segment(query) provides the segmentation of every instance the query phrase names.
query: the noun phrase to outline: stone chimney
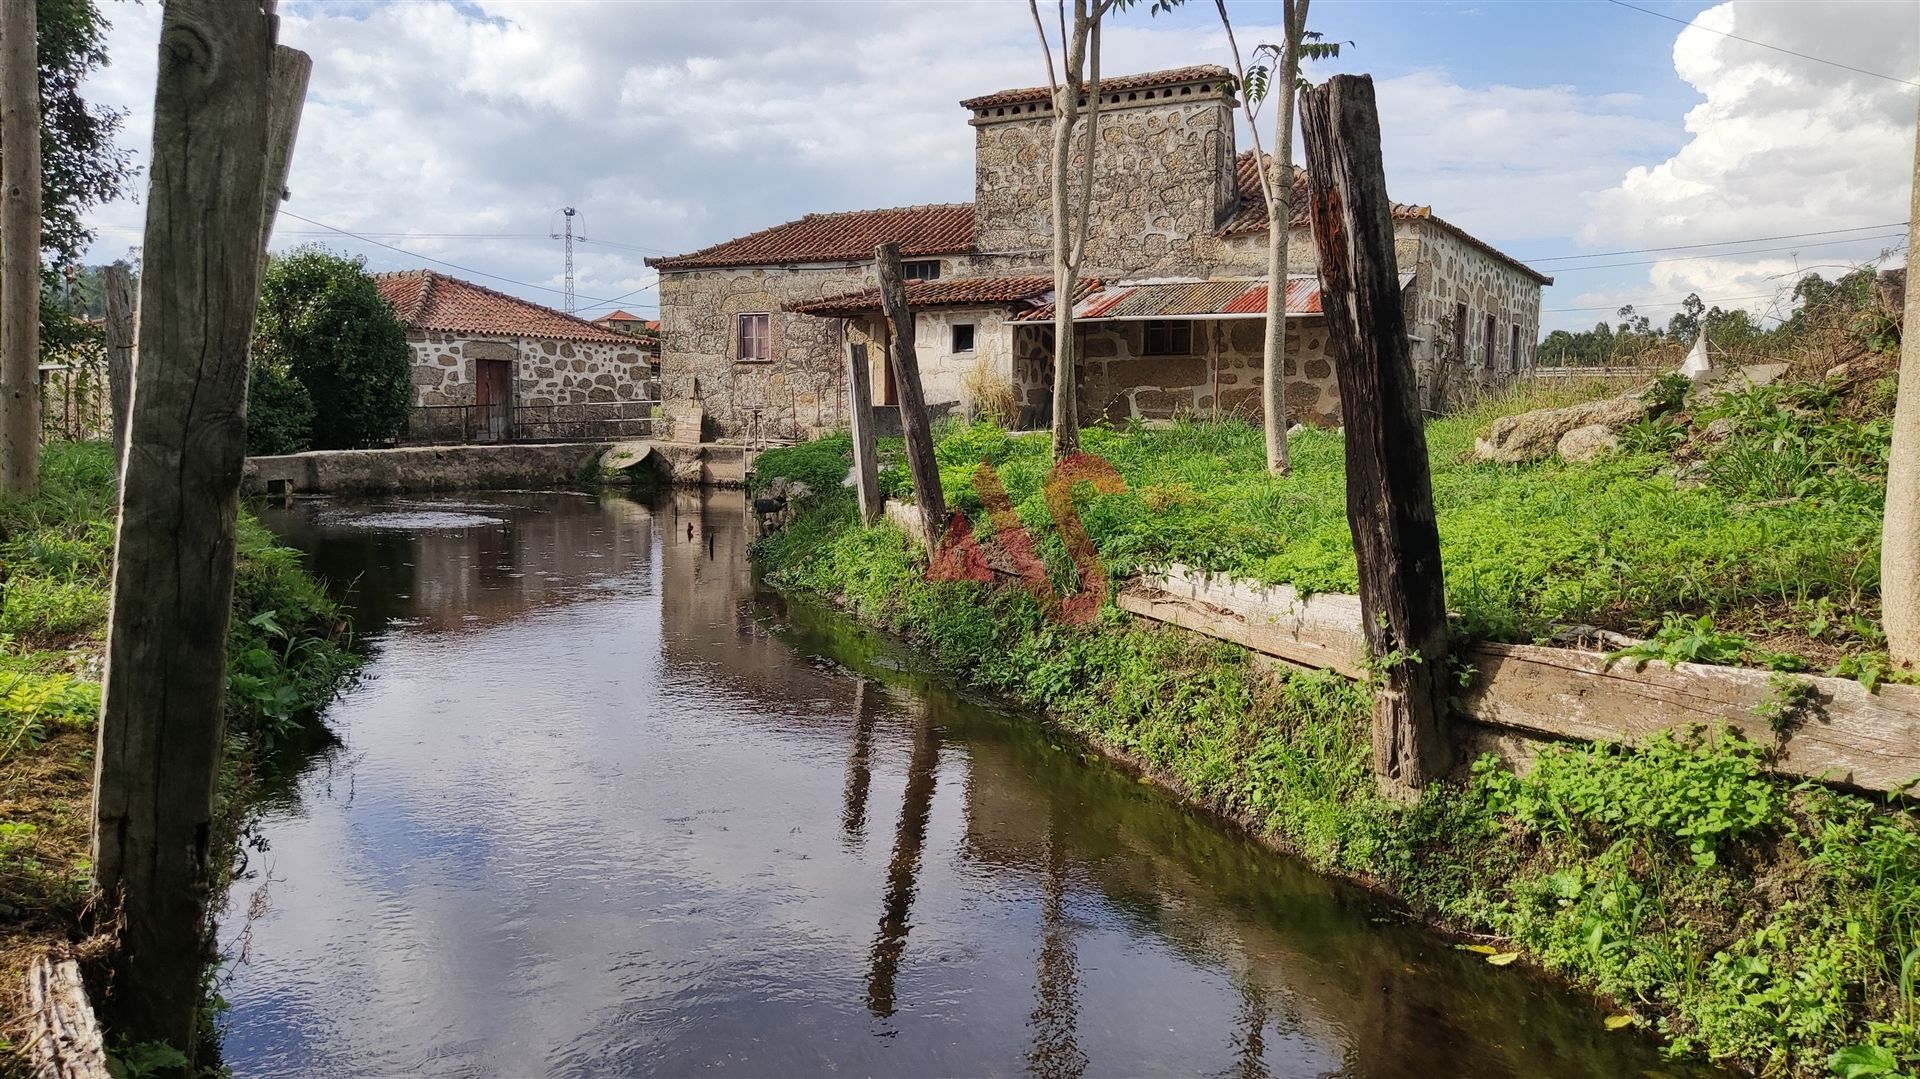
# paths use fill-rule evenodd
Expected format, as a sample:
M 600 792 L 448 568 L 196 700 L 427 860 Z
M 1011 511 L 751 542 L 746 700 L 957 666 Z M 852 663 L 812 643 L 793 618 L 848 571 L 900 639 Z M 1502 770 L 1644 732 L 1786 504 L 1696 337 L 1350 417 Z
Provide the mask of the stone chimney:
M 1084 273 L 1091 276 L 1126 277 L 1201 275 L 1208 269 L 1194 250 L 1196 237 L 1212 235 L 1236 198 L 1233 82 L 1226 68 L 1200 66 L 1103 79 L 1091 223 Z M 1003 91 L 963 101 L 976 131 L 975 246 L 987 272 L 1045 269 L 1051 261 L 1051 197 L 1049 184 L 1053 115 L 1050 92 L 1044 87 Z M 1077 151 L 1073 175 L 1080 175 Z

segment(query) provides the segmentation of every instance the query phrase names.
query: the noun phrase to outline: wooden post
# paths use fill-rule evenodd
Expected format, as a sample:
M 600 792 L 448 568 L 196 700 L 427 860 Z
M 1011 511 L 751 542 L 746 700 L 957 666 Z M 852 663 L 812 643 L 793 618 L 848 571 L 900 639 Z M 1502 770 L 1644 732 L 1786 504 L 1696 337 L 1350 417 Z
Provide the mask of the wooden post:
M 1356 550 L 1362 611 L 1370 651 L 1376 660 L 1389 660 L 1377 698 L 1373 727 L 1374 769 L 1384 794 L 1405 799 L 1447 771 L 1452 756 L 1445 726 L 1449 676 L 1444 585 L 1424 432 L 1416 398 L 1416 381 L 1403 313 L 1373 85 L 1369 76 L 1342 76 L 1303 94 L 1302 115 L 1311 216 L 1343 414 L 1346 453 L 1348 518 Z
M 917 361 L 914 317 L 907 303 L 898 244 L 883 243 L 875 251 L 879 285 L 888 337 L 888 351 L 895 377 L 909 468 L 925 534 L 925 548 L 929 555 L 936 551 L 945 528 L 946 510 Z
M 40 257 L 42 212 L 40 99 L 37 63 L 37 11 L 34 2 L 0 2 L 0 491 L 32 495 L 38 488 L 40 439 L 39 336 Z
M 846 346 L 847 362 L 847 383 L 850 400 L 853 463 L 862 525 L 870 527 L 883 515 L 883 501 L 878 483 L 876 455 L 871 398 L 871 376 L 867 345 L 848 342 Z M 843 325 L 843 338 L 852 321 L 848 320 Z
M 272 17 L 259 6 L 220 0 L 171 0 L 163 9 L 141 291 L 137 366 L 120 493 L 103 706 L 96 759 L 93 869 L 100 904 L 122 920 L 107 1009 L 115 1032 L 129 1042 L 164 1041 L 192 1054 L 203 964 L 211 951 L 204 927 L 212 875 L 214 794 L 225 740 L 226 655 L 234 571 L 237 496 L 244 451 L 248 352 L 263 267 L 265 210 L 280 194 L 269 133 L 291 139 L 294 125 L 283 113 L 301 104 L 275 87 Z
M 136 313 L 131 273 L 125 265 L 111 264 L 103 271 L 103 287 L 106 312 L 105 328 L 107 369 L 115 479 L 117 483 L 124 467 L 127 430 L 134 374 Z

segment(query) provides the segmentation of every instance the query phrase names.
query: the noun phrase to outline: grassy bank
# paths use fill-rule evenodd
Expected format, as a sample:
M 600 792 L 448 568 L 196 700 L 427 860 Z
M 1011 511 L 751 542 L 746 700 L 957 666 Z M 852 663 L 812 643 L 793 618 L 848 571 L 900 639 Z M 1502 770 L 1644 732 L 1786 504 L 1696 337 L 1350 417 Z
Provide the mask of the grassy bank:
M 1045 712 L 1063 727 L 1139 762 L 1197 803 L 1233 816 L 1322 868 L 1373 882 L 1422 916 L 1483 939 L 1494 963 L 1520 954 L 1611 999 L 1613 1014 L 1594 1022 L 1652 1024 L 1680 1053 L 1751 1065 L 1770 1074 L 1910 1075 L 1920 1063 L 1920 829 L 1910 811 L 1766 775 L 1759 749 L 1732 739 L 1676 738 L 1633 753 L 1609 747 L 1554 747 L 1524 779 L 1485 761 L 1408 809 L 1378 799 L 1368 769 L 1365 690 L 1330 674 L 1278 674 L 1239 649 L 1132 622 L 1112 608 L 1083 629 L 1046 622 L 1027 595 L 924 580 L 897 531 L 861 528 L 840 478 L 847 468 L 845 440 L 828 440 L 763 455 L 759 475 L 799 477 L 824 494 L 756 552 L 776 585 L 829 598 L 869 623 L 919 641 L 959 678 Z M 1679 444 L 1653 445 L 1591 465 L 1477 466 L 1461 460 L 1484 415 L 1437 422 L 1429 429 L 1450 598 L 1471 633 L 1522 640 L 1570 621 L 1647 632 L 1679 611 L 1747 631 L 1727 659 L 1748 648 L 1788 665 L 1841 664 L 1879 647 L 1867 622 L 1875 608 L 1878 516 L 1870 439 L 1864 461 L 1815 468 L 1828 489 L 1785 503 L 1728 480 L 1675 477 Z M 1354 587 L 1338 437 L 1311 431 L 1295 440 L 1295 477 L 1265 477 L 1257 430 L 1187 423 L 1165 431 L 1088 431 L 1086 448 L 1108 458 L 1127 480 L 1127 493 L 1079 498 L 1086 529 L 1115 575 L 1170 559 L 1325 591 Z M 980 460 L 992 461 L 1052 566 L 1065 561 L 1039 496 L 1047 442 L 979 427 L 949 430 L 939 447 L 950 502 L 977 510 L 970 476 Z M 1808 425 L 1855 424 L 1811 409 Z
M 41 494 L 30 500 L 0 500 L 0 980 L 0 997 L 11 1014 L 18 1008 L 25 964 L 38 949 L 72 943 L 89 955 L 100 943 L 83 941 L 82 907 L 87 895 L 91 787 L 112 545 L 112 461 L 103 444 L 50 445 L 44 455 Z M 357 663 L 346 647 L 344 616 L 292 551 L 276 545 L 268 531 L 243 513 L 229 658 L 229 768 L 222 789 L 223 819 L 234 836 L 245 807 L 248 762 L 292 736 L 332 694 Z

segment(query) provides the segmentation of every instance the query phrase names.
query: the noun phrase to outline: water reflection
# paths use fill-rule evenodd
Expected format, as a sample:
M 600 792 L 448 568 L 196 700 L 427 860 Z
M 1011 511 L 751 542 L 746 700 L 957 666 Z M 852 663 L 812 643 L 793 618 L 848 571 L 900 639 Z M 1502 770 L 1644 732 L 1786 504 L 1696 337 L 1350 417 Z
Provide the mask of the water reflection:
M 819 1073 L 1600 1076 L 1661 1074 L 1656 1054 L 1632 1035 L 1605 1033 L 1593 1008 L 1516 970 L 1491 968 L 1346 890 L 1229 836 L 1027 721 L 953 695 L 905 653 L 816 608 L 788 607 L 755 589 L 745 555 L 751 528 L 740 497 L 679 494 L 650 506 L 616 498 L 542 494 L 367 504 L 304 501 L 266 517 L 353 598 L 372 658 L 365 679 L 328 715 L 345 746 L 313 758 L 262 822 L 270 849 L 234 890 L 237 913 L 264 887 L 266 914 L 251 926 L 251 962 L 234 970 L 224 1048 L 236 1075 Z

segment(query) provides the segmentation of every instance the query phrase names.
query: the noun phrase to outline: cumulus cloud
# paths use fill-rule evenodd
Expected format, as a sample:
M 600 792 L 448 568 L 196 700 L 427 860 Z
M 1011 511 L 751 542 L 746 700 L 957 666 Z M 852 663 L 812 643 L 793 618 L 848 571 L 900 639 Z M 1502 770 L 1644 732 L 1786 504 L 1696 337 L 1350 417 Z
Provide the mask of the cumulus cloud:
M 1831 0 L 1822 4 L 1781 4 L 1736 0 L 1705 10 L 1674 40 L 1674 70 L 1705 99 L 1685 114 L 1686 143 L 1659 163 L 1636 165 L 1594 200 L 1581 240 L 1611 246 L 1648 246 L 1849 229 L 1905 221 L 1911 180 L 1916 88 L 1784 54 L 1725 36 L 1734 34 L 1907 80 L 1920 80 L 1920 3 Z M 1840 264 L 1878 256 L 1900 229 L 1862 230 L 1855 239 L 1836 244 L 1834 237 L 1805 237 L 1802 250 L 1778 251 L 1778 243 L 1750 256 L 1656 262 L 1646 274 L 1652 296 L 1748 297 L 1742 305 L 1765 309 L 1771 295 L 1809 266 Z
M 576 252 L 582 308 L 613 298 L 635 311 L 652 307 L 646 255 L 684 251 L 808 213 L 971 198 L 973 134 L 958 99 L 1045 78 L 1022 3 L 602 4 L 500 0 L 356 5 L 285 2 L 282 39 L 312 54 L 316 64 L 290 183 L 289 213 L 537 288 L 466 275 L 551 304 L 562 281 L 560 244 L 546 237 L 560 205 L 579 206 L 586 242 Z M 1571 86 L 1512 87 L 1429 66 L 1380 79 L 1392 190 L 1498 243 L 1567 234 L 1569 212 L 1673 141 L 1674 130 L 1628 95 L 1587 95 Z M 131 112 L 123 142 L 145 158 L 160 6 L 112 5 L 111 66 L 92 81 L 90 95 Z M 1229 59 L 1223 35 L 1205 18 L 1182 24 L 1128 15 L 1107 32 L 1103 68 L 1110 74 Z M 276 228 L 277 246 L 317 240 L 368 254 L 375 269 L 421 265 L 420 259 L 337 237 L 287 215 Z M 112 258 L 139 241 L 143 210 L 131 199 L 94 216 L 102 231 L 95 258 Z M 1246 9 L 1242 44 L 1276 38 L 1262 8 Z

